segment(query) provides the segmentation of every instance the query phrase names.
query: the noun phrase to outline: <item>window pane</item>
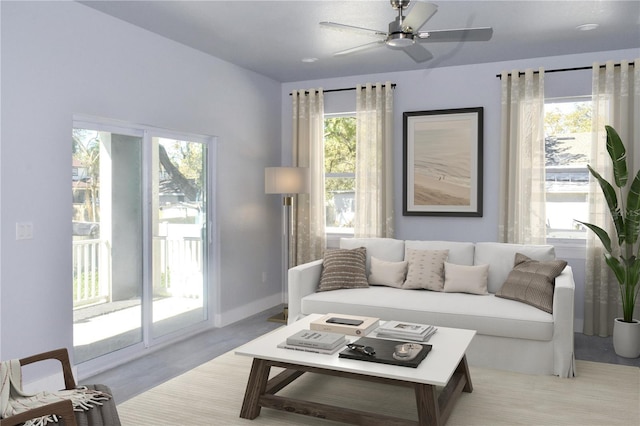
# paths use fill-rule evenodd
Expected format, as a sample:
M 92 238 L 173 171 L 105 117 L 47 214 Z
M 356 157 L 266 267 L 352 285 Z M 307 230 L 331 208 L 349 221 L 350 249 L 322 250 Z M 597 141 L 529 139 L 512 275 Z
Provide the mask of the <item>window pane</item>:
M 545 103 L 545 128 L 547 236 L 551 238 L 585 238 L 585 228 L 577 220 L 586 221 L 588 213 L 587 197 L 589 185 L 589 173 L 587 167 L 591 146 L 591 99 L 572 99 L 567 101 L 557 100 Z
M 356 151 L 356 121 L 354 115 L 325 118 L 325 132 L 324 136 L 325 156 L 325 197 L 326 219 L 326 232 L 333 233 L 353 232 L 353 221 L 355 213 L 355 173 Z
M 142 224 L 142 137 L 83 129 L 73 129 L 73 168 L 72 189 L 74 193 L 73 216 L 73 278 L 74 336 L 75 362 L 80 363 L 132 345 L 142 341 L 142 315 L 141 311 L 143 247 Z
M 153 138 L 154 152 L 158 154 L 154 162 L 157 166 L 153 186 L 155 212 L 153 216 L 153 321 L 152 334 L 154 338 L 164 335 L 197 323 L 206 320 L 204 300 L 204 271 L 206 224 L 206 180 L 205 176 L 206 144 L 161 138 Z

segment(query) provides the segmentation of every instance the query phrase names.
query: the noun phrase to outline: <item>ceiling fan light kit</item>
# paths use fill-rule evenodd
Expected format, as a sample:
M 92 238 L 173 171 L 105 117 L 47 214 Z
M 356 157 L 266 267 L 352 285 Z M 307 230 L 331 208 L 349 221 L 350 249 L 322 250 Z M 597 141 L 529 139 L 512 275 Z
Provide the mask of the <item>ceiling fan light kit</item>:
M 431 53 L 421 45 L 415 43 L 434 42 L 450 42 L 487 41 L 491 39 L 494 30 L 490 27 L 424 31 L 418 31 L 437 11 L 438 6 L 432 3 L 416 2 L 405 17 L 402 12 L 409 7 L 410 0 L 390 0 L 391 7 L 398 11 L 398 16 L 388 24 L 388 32 L 339 23 L 325 21 L 320 23 L 321 26 L 380 37 L 384 37 L 383 39 L 347 49 L 334 53 L 334 57 L 359 52 L 383 45 L 398 50 L 402 50 L 414 60 L 419 63 L 433 58 Z

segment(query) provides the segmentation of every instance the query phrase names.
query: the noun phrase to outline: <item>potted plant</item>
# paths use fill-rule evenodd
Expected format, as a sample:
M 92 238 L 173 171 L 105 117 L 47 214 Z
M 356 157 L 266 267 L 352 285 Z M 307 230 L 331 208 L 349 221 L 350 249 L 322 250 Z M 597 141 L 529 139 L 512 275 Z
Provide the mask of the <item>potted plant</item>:
M 640 322 L 633 318 L 635 303 L 638 295 L 640 275 L 639 241 L 640 227 L 640 169 L 636 175 L 630 186 L 626 189 L 629 175 L 627 167 L 625 147 L 614 127 L 605 126 L 607 137 L 607 150 L 612 162 L 615 187 L 588 165 L 591 175 L 598 181 L 608 206 L 615 229 L 615 234 L 613 240 L 605 230 L 593 224 L 581 222 L 597 235 L 605 250 L 604 256 L 607 264 L 616 277 L 620 291 L 623 314 L 623 318 L 616 318 L 614 324 L 613 342 L 615 351 L 618 355 L 631 358 L 637 358 L 640 354 Z

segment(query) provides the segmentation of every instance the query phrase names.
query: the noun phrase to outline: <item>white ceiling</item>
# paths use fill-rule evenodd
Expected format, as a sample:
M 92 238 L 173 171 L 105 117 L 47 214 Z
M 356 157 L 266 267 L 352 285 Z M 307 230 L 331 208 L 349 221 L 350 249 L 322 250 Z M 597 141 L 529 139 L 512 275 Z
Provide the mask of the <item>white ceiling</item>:
M 494 29 L 493 38 L 488 42 L 432 43 L 424 45 L 435 57 L 419 65 L 403 52 L 383 46 L 341 57 L 334 57 L 332 53 L 374 41 L 374 37 L 322 28 L 319 21 L 331 21 L 385 31 L 396 15 L 388 0 L 314 1 L 310 0 L 282 1 L 257 0 L 209 1 L 112 1 L 80 1 L 88 6 L 173 40 L 282 82 L 288 82 L 364 74 L 410 70 L 609 50 L 640 48 L 640 1 L 467 1 L 433 0 L 439 10 L 420 30 L 432 30 L 490 26 Z M 575 27 L 590 23 L 600 24 L 596 30 L 579 32 Z M 302 58 L 318 58 L 315 63 L 303 63 Z

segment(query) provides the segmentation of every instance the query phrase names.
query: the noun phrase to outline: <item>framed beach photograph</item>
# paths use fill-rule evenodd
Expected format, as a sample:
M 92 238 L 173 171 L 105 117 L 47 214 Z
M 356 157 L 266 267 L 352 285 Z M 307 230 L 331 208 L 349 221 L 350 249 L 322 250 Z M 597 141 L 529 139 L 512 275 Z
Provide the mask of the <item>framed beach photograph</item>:
M 483 107 L 471 108 L 408 112 L 403 113 L 403 215 L 458 216 L 482 216 Z

